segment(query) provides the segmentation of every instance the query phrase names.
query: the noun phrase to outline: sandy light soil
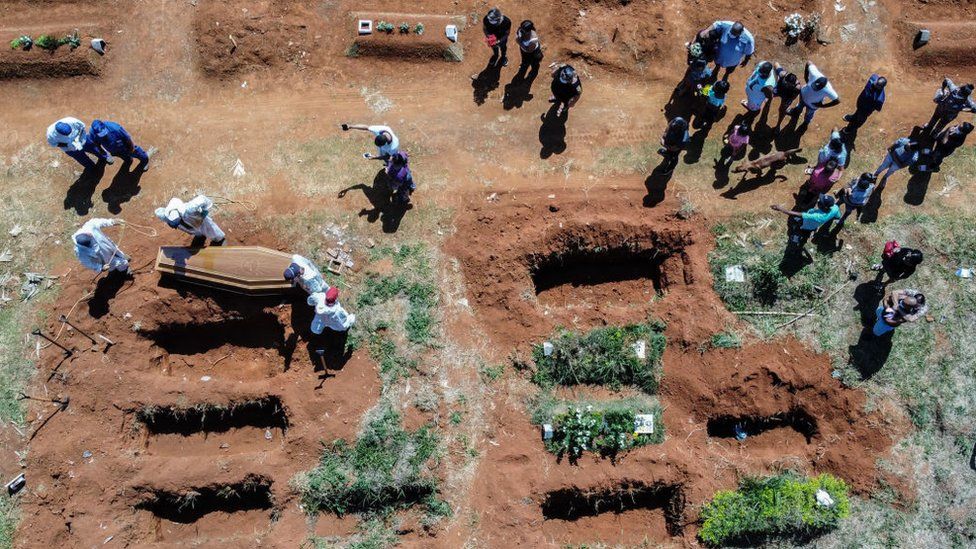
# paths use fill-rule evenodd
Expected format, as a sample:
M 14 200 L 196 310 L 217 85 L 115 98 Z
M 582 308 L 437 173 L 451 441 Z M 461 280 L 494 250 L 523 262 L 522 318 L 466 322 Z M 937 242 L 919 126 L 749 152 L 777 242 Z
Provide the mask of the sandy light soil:
M 352 216 L 355 231 L 388 245 L 424 226 L 424 212 L 447 209 L 442 252 L 460 290 L 443 317 L 445 340 L 497 362 L 539 340 L 559 325 L 582 329 L 658 317 L 668 323 L 661 401 L 669 440 L 616 461 L 587 458 L 572 466 L 546 453 L 523 407 L 525 396 L 497 389 L 470 397 L 484 409 L 473 463 L 450 479 L 454 518 L 437 529 L 405 528 L 400 540 L 408 547 L 537 546 L 595 542 L 695 544 L 697 506 L 744 475 L 788 468 L 839 475 L 863 496 L 884 482 L 910 498 L 912 489 L 874 465 L 907 430 L 907 420 L 888 410 L 865 411 L 865 395 L 832 379 L 830 361 L 791 338 L 702 353 L 698 345 L 734 321 L 712 290 L 707 255 L 713 244 L 707 225 L 737 211 L 765 212 L 771 203 L 792 201 L 802 165 L 778 182 L 729 198 L 716 189 L 708 155 L 739 108 L 749 67 L 734 73 L 727 117 L 717 124 L 697 165 L 683 160 L 674 178 L 661 188 L 649 178 L 671 91 L 683 74 L 684 42 L 714 19 L 741 18 L 757 37 L 756 61 L 775 58 L 799 73 L 809 58 L 828 74 L 847 104 L 819 114 L 800 142 L 811 159 L 874 70 L 888 73 L 893 88 L 886 109 L 862 130 L 859 146 L 871 155 L 930 115 L 931 97 L 943 73 L 966 82 L 975 77 L 964 16 L 976 11 L 950 2 L 851 2 L 840 12 L 830 2 L 609 0 L 501 2 L 514 21 L 534 19 L 546 48 L 544 61 L 572 61 L 583 75 L 584 95 L 564 125 L 547 121 L 549 76 L 542 72 L 529 89 L 513 81 L 519 55 L 510 43 L 510 66 L 492 70 L 479 30 L 486 3 L 431 0 L 415 4 L 383 0 L 370 11 L 461 17 L 464 60 L 455 64 L 425 53 L 399 60 L 382 54 L 349 56 L 358 4 L 342 0 L 36 2 L 0 0 L 0 38 L 79 29 L 83 37 L 104 36 L 108 52 L 0 52 L 0 117 L 6 126 L 0 156 L 34 154 L 36 163 L 56 166 L 49 185 L 64 190 L 65 201 L 45 206 L 81 221 L 91 215 L 121 217 L 152 226 L 151 210 L 173 195 L 202 191 L 260 205 L 257 212 L 231 205 L 220 211 L 231 242 L 290 250 L 289 243 L 258 229 L 279 218 L 310 210 Z M 306 518 L 288 481 L 317 462 L 322 440 L 356 436 L 363 413 L 378 401 L 381 383 L 369 354 L 360 350 L 340 369 L 321 368 L 307 341 L 308 311 L 297 298 L 251 300 L 161 282 L 150 266 L 157 246 L 184 240 L 160 227 L 159 239 L 128 232 L 123 245 L 138 271 L 131 282 L 98 282 L 70 262 L 44 328 L 58 333 L 57 314 L 69 314 L 78 327 L 116 342 L 92 349 L 82 334 L 63 334 L 80 351 L 65 361 L 53 348 L 43 350 L 31 390 L 71 398 L 30 443 L 4 426 L 4 479 L 21 471 L 15 451 L 29 447 L 17 545 L 24 547 L 157 546 L 296 547 L 311 535 L 348 535 L 356 529 L 351 517 Z M 338 131 L 341 122 L 389 123 L 412 156 L 420 188 L 399 226 L 366 214 L 370 196 L 336 193 L 360 167 L 368 139 Z M 72 159 L 38 146 L 49 123 L 66 115 L 121 121 L 140 145 L 158 148 L 152 170 L 140 177 L 119 175 L 117 163 L 95 182 L 80 176 Z M 793 9 L 824 12 L 824 42 L 784 46 L 780 28 L 783 16 Z M 740 444 L 723 430 L 730 418 L 758 420 L 784 414 L 792 419 Z M 961 38 L 916 52 L 904 45 L 921 22 Z M 180 420 L 204 404 L 237 410 L 213 424 Z M 199 511 L 175 512 L 166 500 L 191 490 L 200 494 Z M 575 247 L 611 249 L 610 257 L 578 253 L 569 268 L 552 259 Z M 589 509 L 585 495 L 618 502 L 617 513 Z M 231 507 L 213 495 L 227 485 L 245 495 Z M 463 387 L 479 377 L 473 369 L 443 380 Z M 700 213 L 688 221 L 674 215 L 689 200 Z M 31 419 L 55 413 L 55 404 L 33 405 Z M 938 204 L 971 209 L 956 193 Z M 415 427 L 431 418 L 414 410 L 406 422 Z M 891 199 L 889 212 L 914 207 Z M 230 175 L 239 158 L 248 175 Z M 310 149 L 326 151 L 305 164 Z M 135 420 L 152 412 L 159 423 Z

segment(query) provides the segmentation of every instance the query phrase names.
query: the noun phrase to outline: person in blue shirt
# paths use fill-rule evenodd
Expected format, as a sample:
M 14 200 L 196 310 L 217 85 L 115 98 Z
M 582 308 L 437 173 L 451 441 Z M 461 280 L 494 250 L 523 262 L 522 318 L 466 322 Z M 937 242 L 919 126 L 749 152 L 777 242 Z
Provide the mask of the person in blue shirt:
M 831 132 L 829 141 L 821 148 L 818 154 L 817 167 L 822 166 L 832 159 L 836 161 L 842 168 L 847 166 L 848 154 L 846 145 L 839 130 L 835 127 Z
M 723 21 L 716 21 L 710 28 L 723 31 L 718 41 L 715 54 L 716 74 L 719 68 L 726 68 L 725 74 L 722 79 L 726 81 L 737 66 L 745 66 L 750 61 L 755 49 L 755 42 L 751 33 L 745 28 L 741 22 Z
M 869 78 L 863 90 L 857 99 L 855 112 L 844 116 L 844 120 L 847 121 L 852 128 L 859 128 L 873 112 L 880 112 L 886 99 L 885 91 L 887 82 L 886 78 L 874 72 Z
M 121 158 L 125 164 L 129 164 L 135 156 L 139 161 L 139 168 L 144 172 L 149 170 L 149 155 L 140 147 L 135 145 L 129 133 L 118 123 L 96 119 L 92 123 L 89 135 L 93 143 L 109 155 Z M 114 162 L 110 158 L 105 161 L 110 164 Z
M 889 148 L 885 158 L 874 174 L 877 178 L 883 171 L 885 175 L 881 178 L 877 188 L 879 191 L 884 189 L 887 179 L 895 172 L 913 164 L 919 159 L 919 147 L 917 142 L 912 141 L 908 138 L 903 137 L 896 140 Z
M 771 209 L 789 216 L 790 238 L 790 245 L 802 246 L 816 230 L 828 225 L 835 219 L 841 219 L 841 214 L 834 197 L 827 194 L 821 194 L 816 206 L 805 212 L 799 212 L 786 209 L 779 205 L 772 205 Z

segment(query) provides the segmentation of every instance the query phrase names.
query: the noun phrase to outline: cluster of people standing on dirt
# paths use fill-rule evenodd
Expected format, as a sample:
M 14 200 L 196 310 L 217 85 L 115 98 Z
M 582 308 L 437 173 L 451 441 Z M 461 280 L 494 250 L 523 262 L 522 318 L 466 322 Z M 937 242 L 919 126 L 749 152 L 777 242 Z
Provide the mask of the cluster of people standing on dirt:
M 969 121 L 951 125 L 962 112 L 976 112 L 972 84 L 959 86 L 946 77 L 932 99 L 936 105 L 931 119 L 909 136 L 900 137 L 891 144 L 877 169 L 854 177 L 834 191 L 849 163 L 857 132 L 885 103 L 888 80 L 882 75 L 871 74 L 858 97 L 853 112 L 844 116 L 846 128 L 834 128 L 818 153 L 816 162 L 805 170 L 807 178 L 796 195 L 796 204 L 791 208 L 773 204 L 772 209 L 788 217 L 789 249 L 805 254 L 805 244 L 815 233 L 831 229 L 837 233 L 852 214 L 857 220 L 873 196 L 882 191 L 891 175 L 907 167 L 919 172 L 938 172 L 943 161 L 962 145 L 974 127 Z M 691 128 L 706 131 L 725 114 L 730 78 L 739 67 L 746 67 L 756 52 L 755 38 L 741 22 L 722 20 L 698 32 L 687 46 L 687 69 L 673 96 L 692 100 L 694 121 L 678 115 L 670 119 L 657 151 L 664 159 L 655 171 L 668 175 L 676 168 L 680 154 L 688 148 Z M 819 110 L 834 107 L 842 101 L 827 76 L 812 62 L 805 63 L 802 78 L 774 61 L 759 61 L 745 80 L 743 110 L 722 138 L 724 147 L 716 164 L 727 167 L 747 156 L 757 117 L 765 118 L 775 98 L 780 99 L 776 123 L 771 129 L 778 132 L 785 118 L 803 118 L 796 131 L 803 132 Z M 126 166 L 136 157 L 141 171 L 147 171 L 153 150 L 143 151 L 120 124 L 94 119 L 90 130 L 77 118 L 65 117 L 47 128 L 47 140 L 89 170 L 113 163 L 113 157 L 122 158 Z M 326 328 L 345 332 L 356 320 L 338 304 L 338 290 L 326 284 L 318 268 L 306 258 L 296 255 L 282 277 L 308 293 L 308 304 L 317 311 L 311 330 L 318 335 Z M 411 195 L 416 189 L 407 153 L 401 150 L 398 137 L 388 125 L 342 124 L 340 129 L 370 132 L 378 152 L 362 154 L 365 159 L 382 161 L 390 197 L 396 205 L 409 208 Z M 102 230 L 125 222 L 121 220 L 92 218 L 73 235 L 76 256 L 84 266 L 97 272 L 112 271 L 130 275 L 129 258 Z M 170 227 L 191 234 L 199 246 L 209 239 L 212 245 L 223 245 L 226 235 L 212 219 L 213 200 L 201 194 L 186 202 L 176 197 L 154 214 Z M 877 321 L 872 331 L 879 336 L 925 315 L 927 305 L 923 293 L 906 288 L 888 293 L 876 311 Z M 551 110 L 564 120 L 583 92 L 577 69 L 566 63 L 551 63 Z M 508 40 L 514 25 L 498 8 L 492 8 L 483 19 L 484 40 L 492 53 L 488 66 L 499 69 L 508 65 Z M 517 77 L 532 83 L 544 58 L 542 43 L 532 20 L 523 20 L 514 35 L 521 56 Z M 889 241 L 884 247 L 877 282 L 883 288 L 886 273 L 890 282 L 910 276 L 922 259 L 922 252 Z M 768 168 L 778 169 L 801 149 L 790 149 L 742 163 L 735 173 L 759 173 Z
M 869 76 L 850 113 L 844 116 L 845 128 L 834 128 L 818 153 L 816 162 L 805 170 L 807 177 L 795 196 L 796 202 L 792 209 L 773 204 L 772 209 L 788 216 L 788 250 L 806 255 L 805 244 L 815 233 L 839 232 L 851 215 L 857 221 L 875 195 L 881 194 L 891 176 L 905 167 L 918 174 L 939 172 L 943 161 L 964 144 L 974 125 L 967 121 L 953 124 L 961 112 L 976 112 L 972 84 L 958 85 L 946 77 L 932 99 L 935 105 L 931 119 L 908 135 L 893 140 L 876 170 L 859 174 L 835 190 L 850 162 L 857 133 L 873 113 L 882 111 L 886 98 L 888 78 L 876 73 Z M 740 22 L 718 21 L 697 33 L 687 45 L 687 69 L 674 91 L 674 98 L 691 100 L 694 121 L 677 115 L 670 119 L 661 140 L 659 173 L 668 176 L 677 167 L 679 155 L 688 148 L 693 127 L 706 131 L 725 113 L 729 79 L 738 67 L 746 67 L 755 53 L 755 38 Z M 799 76 L 773 61 L 759 61 L 746 80 L 741 112 L 723 137 L 724 148 L 715 166 L 729 168 L 734 160 L 746 159 L 756 118 L 764 119 L 776 97 L 780 99 L 776 122 L 769 130 L 778 134 L 784 119 L 803 117 L 795 132 L 802 135 L 819 110 L 840 105 L 841 98 L 826 75 L 812 62 L 805 63 L 802 82 Z M 924 295 L 915 289 L 895 290 L 882 300 L 872 332 L 878 337 L 890 332 L 897 326 L 924 316 L 927 309 Z M 922 260 L 922 252 L 890 242 L 885 245 L 882 263 L 874 267 L 883 273 L 876 282 L 880 285 L 886 272 L 890 282 L 908 277 Z M 744 164 L 733 172 L 756 173 L 784 166 L 799 149 L 775 152 Z

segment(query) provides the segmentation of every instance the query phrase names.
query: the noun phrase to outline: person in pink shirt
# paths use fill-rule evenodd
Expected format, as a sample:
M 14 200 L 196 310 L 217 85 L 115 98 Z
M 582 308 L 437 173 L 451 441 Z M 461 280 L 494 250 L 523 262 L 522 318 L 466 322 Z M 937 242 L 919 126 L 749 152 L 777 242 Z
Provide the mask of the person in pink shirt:
M 748 123 L 744 122 L 734 126 L 730 132 L 723 139 L 725 146 L 718 161 L 720 165 L 730 166 L 733 160 L 741 159 L 745 156 L 751 133 Z
M 822 194 L 827 194 L 836 182 L 842 177 L 843 169 L 835 159 L 829 159 L 825 164 L 812 168 L 808 168 L 806 172 L 809 174 L 809 178 L 801 190 L 800 196 L 797 201 L 803 204 L 809 203 L 815 200 Z

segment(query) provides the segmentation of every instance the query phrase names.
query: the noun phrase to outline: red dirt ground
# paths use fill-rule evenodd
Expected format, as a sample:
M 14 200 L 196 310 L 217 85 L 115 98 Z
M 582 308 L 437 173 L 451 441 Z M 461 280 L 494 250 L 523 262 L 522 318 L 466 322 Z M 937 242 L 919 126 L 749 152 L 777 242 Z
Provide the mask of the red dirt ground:
M 539 160 L 539 116 L 547 107 L 548 81 L 543 73 L 522 108 L 505 110 L 500 98 L 514 61 L 482 105 L 473 105 L 468 75 L 482 69 L 487 58 L 478 28 L 485 3 L 426 0 L 420 5 L 386 0 L 367 9 L 468 16 L 463 64 L 345 57 L 352 40 L 347 15 L 365 6 L 345 0 L 31 2 L 0 0 L 0 39 L 78 27 L 84 35 L 112 35 L 97 76 L 0 81 L 0 116 L 11 131 L 0 150 L 8 158 L 39 142 L 48 123 L 67 114 L 120 120 L 144 143 L 156 144 L 162 151 L 123 216 L 146 221 L 156 203 L 197 184 L 234 186 L 223 158 L 243 158 L 264 217 L 331 208 L 356 213 L 366 200 L 301 196 L 273 166 L 274 147 L 328 137 L 341 121 L 394 123 L 416 162 L 452 170 L 444 187 L 422 187 L 404 224 L 430 207 L 454 208 L 454 233 L 444 250 L 458 259 L 474 314 L 447 322 L 445 339 L 477 350 L 485 333 L 497 358 L 541 340 L 558 325 L 582 329 L 658 316 L 668 324 L 661 395 L 668 441 L 623 455 L 617 464 L 589 457 L 574 466 L 548 455 L 516 395 L 487 393 L 485 436 L 469 490 L 449 495 L 459 512 L 433 539 L 414 532 L 400 538 L 407 547 L 534 546 L 570 543 L 658 541 L 693 546 L 698 504 L 744 475 L 788 468 L 838 474 L 866 495 L 883 475 L 874 465 L 906 429 L 906 421 L 888 409 L 865 413 L 865 396 L 830 377 L 830 361 L 789 338 L 734 350 L 699 350 L 712 335 L 735 321 L 713 293 L 706 257 L 712 243 L 706 224 L 734 211 L 767 211 L 770 202 L 788 202 L 799 181 L 773 186 L 733 203 L 716 196 L 710 181 L 682 179 L 683 164 L 662 203 L 644 208 L 644 173 L 607 174 L 581 168 L 608 149 L 655 143 L 665 124 L 660 112 L 683 68 L 683 43 L 713 19 L 740 17 L 757 36 L 761 57 L 798 65 L 807 56 L 827 71 L 849 106 L 870 70 L 890 70 L 895 88 L 879 124 L 881 141 L 928 117 L 932 94 L 942 73 L 974 78 L 967 52 L 942 55 L 939 43 L 910 55 L 903 47 L 912 22 L 933 20 L 944 26 L 975 13 L 971 3 L 887 1 L 881 16 L 884 36 L 860 26 L 861 43 L 837 39 L 841 19 L 829 2 L 661 0 L 597 0 L 501 2 L 515 22 L 531 16 L 546 46 L 546 62 L 571 59 L 586 77 L 584 97 L 571 114 L 563 154 Z M 44 349 L 32 392 L 70 396 L 70 406 L 52 418 L 29 444 L 19 547 L 91 547 L 111 538 L 119 546 L 297 547 L 310 533 L 333 535 L 355 531 L 355 519 L 324 516 L 310 527 L 287 481 L 318 461 L 320 440 L 355 436 L 363 413 L 380 395 L 376 366 L 361 352 L 322 381 L 305 346 L 306 308 L 272 300 L 258 302 L 164 285 L 145 266 L 161 242 L 130 233 L 121 246 L 143 267 L 102 306 L 80 301 L 70 317 L 81 329 L 116 341 L 109 350 L 90 350 L 81 334 L 61 335 L 80 351 L 60 365 L 55 349 Z M 242 425 L 223 432 L 151 435 L 134 421 L 134 411 L 145 405 L 185 407 L 203 403 L 226 404 L 270 396 L 279 397 L 289 416 L 287 430 Z M 621 268 L 616 279 L 594 286 L 558 285 L 536 294 L 530 269 L 574 241 L 587 247 L 636 245 L 640 250 L 659 250 L 650 279 Z M 251 474 L 268 480 L 280 518 L 272 524 L 270 509 L 210 513 L 188 526 L 136 509 L 154 489 L 178 494 L 245 480 Z M 644 508 L 568 521 L 544 516 L 546 494 L 567 489 L 597 492 L 641 485 L 679 488 L 683 503 L 680 521 L 665 512 L 677 499 L 655 498 Z M 811 439 L 790 428 L 773 429 L 742 442 L 708 435 L 708 420 L 723 416 L 767 416 L 801 409 L 818 424 Z M 783 47 L 779 28 L 787 11 L 822 8 L 834 42 Z M 247 213 L 221 219 L 233 242 L 287 249 L 287 244 L 256 233 Z M 68 311 L 89 289 L 91 277 L 74 266 L 49 317 Z M 207 336 L 184 346 L 146 336 L 188 323 Z M 816 148 L 847 105 L 819 115 L 803 145 Z M 379 89 L 395 106 L 387 113 L 371 112 L 360 90 Z M 677 219 L 678 195 L 692 197 L 707 216 Z M 69 188 L 77 175 L 63 162 L 49 184 Z M 729 105 L 737 107 L 746 68 L 734 74 Z M 7 450 L 28 446 L 7 429 L 0 438 Z M 8 479 L 21 470 L 10 452 L 0 469 Z M 363 220 L 358 228 L 390 243 L 396 240 Z M 45 417 L 55 406 L 34 405 L 28 417 Z M 412 411 L 406 422 L 414 427 L 426 418 Z M 884 479 L 900 491 L 911 492 L 899 479 Z M 844 18 L 862 9 L 850 0 Z M 54 57 L 84 58 L 88 50 Z M 108 215 L 100 202 L 91 214 Z M 499 203 L 484 201 L 497 190 Z
M 859 494 L 873 491 L 882 475 L 874 465 L 906 428 L 906 419 L 877 412 L 865 413 L 865 395 L 832 379 L 829 359 L 811 352 L 794 339 L 748 345 L 742 349 L 702 349 L 703 343 L 733 320 L 712 290 L 706 255 L 713 243 L 700 218 L 684 221 L 672 214 L 678 204 L 665 202 L 650 213 L 633 207 L 642 195 L 623 191 L 595 201 L 572 195 L 561 197 L 559 212 L 550 212 L 546 196 L 519 193 L 519 202 L 501 194 L 498 204 L 475 204 L 448 248 L 460 256 L 475 310 L 498 345 L 512 346 L 539 342 L 558 325 L 584 330 L 597 325 L 639 322 L 651 315 L 667 321 L 668 348 L 663 358 L 664 374 L 660 391 L 667 437 L 665 444 L 631 451 L 613 466 L 598 458 L 583 458 L 578 466 L 558 462 L 544 451 L 539 435 L 524 413 L 500 405 L 495 431 L 508 433 L 489 448 L 483 466 L 497 473 L 479 478 L 473 497 L 483 504 L 483 532 L 490 532 L 489 546 L 515 539 L 520 544 L 605 542 L 635 544 L 647 537 L 653 542 L 675 541 L 665 528 L 662 509 L 593 516 L 569 526 L 562 520 L 545 520 L 540 507 L 546 493 L 571 487 L 587 491 L 605 490 L 633 481 L 679 485 L 686 503 L 681 519 L 690 525 L 697 519 L 697 507 L 720 489 L 733 488 L 739 475 L 788 467 L 811 472 L 826 471 L 846 479 Z M 525 293 L 531 287 L 525 255 L 563 249 L 566 242 L 585 242 L 587 247 L 614 246 L 614 239 L 627 240 L 632 248 L 651 247 L 676 254 L 663 262 L 667 280 L 659 297 L 649 285 L 634 288 L 634 282 L 605 282 L 596 293 L 567 291 L 565 306 L 537 303 Z M 801 409 L 816 421 L 816 433 L 809 438 L 788 427 L 776 428 L 742 441 L 708 435 L 707 421 L 724 416 L 767 417 Z M 685 541 L 692 541 L 695 527 L 684 528 Z

